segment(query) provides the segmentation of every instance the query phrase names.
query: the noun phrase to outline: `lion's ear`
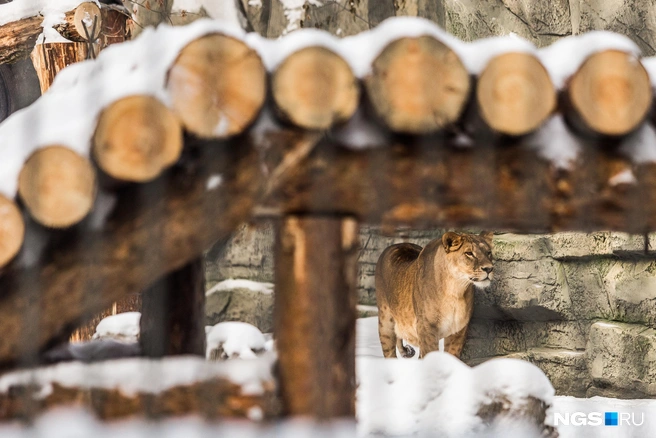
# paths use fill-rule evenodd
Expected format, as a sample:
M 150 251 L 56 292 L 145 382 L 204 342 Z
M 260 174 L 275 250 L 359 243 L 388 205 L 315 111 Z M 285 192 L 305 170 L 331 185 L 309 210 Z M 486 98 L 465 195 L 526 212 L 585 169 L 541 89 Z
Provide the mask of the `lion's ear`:
M 463 238 L 459 234 L 452 232 L 446 232 L 442 237 L 442 241 L 444 248 L 447 253 L 458 250 L 463 242 Z
M 492 246 L 492 241 L 494 233 L 495 232 L 487 231 L 482 231 L 480 234 L 480 236 L 484 238 L 490 246 L 491 244 Z

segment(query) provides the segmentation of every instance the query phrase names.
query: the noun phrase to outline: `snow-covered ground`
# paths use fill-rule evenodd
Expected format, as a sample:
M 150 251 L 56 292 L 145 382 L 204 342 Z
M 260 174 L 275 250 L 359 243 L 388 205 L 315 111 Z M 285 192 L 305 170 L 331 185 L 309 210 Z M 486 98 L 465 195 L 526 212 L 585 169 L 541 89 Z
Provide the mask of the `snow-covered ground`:
M 137 342 L 140 329 L 140 322 L 141 312 L 123 312 L 103 318 L 96 327 L 96 331 L 93 336 L 93 339 L 110 339 L 123 342 Z

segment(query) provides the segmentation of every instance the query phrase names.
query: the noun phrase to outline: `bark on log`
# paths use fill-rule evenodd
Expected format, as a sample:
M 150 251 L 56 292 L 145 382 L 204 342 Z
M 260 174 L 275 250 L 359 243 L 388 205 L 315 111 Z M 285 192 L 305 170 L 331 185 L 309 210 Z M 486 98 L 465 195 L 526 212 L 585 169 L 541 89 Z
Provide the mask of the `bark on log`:
M 591 55 L 570 79 L 565 95 L 565 107 L 569 121 L 582 132 L 597 136 L 622 136 L 634 130 L 645 120 L 652 104 L 652 90 L 648 73 L 642 65 L 633 55 L 615 50 L 608 50 Z
M 58 31 L 63 37 L 72 41 L 80 42 L 95 41 L 100 35 L 103 27 L 101 9 L 96 3 L 86 2 L 81 4 L 71 13 L 66 14 L 64 22 L 54 26 L 54 29 Z
M 358 227 L 352 218 L 288 216 L 282 219 L 277 235 L 275 270 L 276 289 L 274 315 L 280 390 L 284 414 L 289 415 L 309 416 L 319 419 L 355 416 L 355 339 Z
M 187 130 L 202 138 L 225 138 L 242 132 L 256 117 L 264 103 L 266 95 L 266 71 L 257 53 L 243 42 L 228 36 L 214 34 L 203 37 L 188 44 L 182 51 L 169 73 L 167 87 L 171 96 L 173 108 Z
M 423 134 L 436 131 L 456 121 L 460 116 L 467 102 L 470 89 L 470 77 L 457 55 L 443 43 L 431 37 L 424 36 L 416 38 L 402 38 L 389 44 L 373 62 L 371 74 L 364 79 L 368 96 L 377 114 L 393 131 L 414 134 Z
M 127 24 L 128 17 L 126 16 L 124 12 L 108 7 L 103 7 L 101 10 L 102 18 L 101 41 L 101 50 L 112 44 L 123 42 L 130 39 L 131 36 Z
M 19 178 L 18 192 L 33 218 L 46 227 L 59 228 L 65 228 L 75 224 L 82 220 L 92 209 L 96 194 L 96 177 L 92 164 L 86 159 L 63 146 L 50 146 L 36 151 L 26 161 L 20 173 Z
M 54 80 L 57 73 L 69 65 L 87 59 L 88 51 L 88 44 L 79 42 L 56 42 L 50 43 L 46 42 L 41 44 L 37 44 L 31 54 L 31 58 L 38 76 L 42 94 L 48 90 Z
M 140 95 L 123 98 L 113 103 L 101 113 L 93 139 L 93 155 L 100 168 L 110 176 L 119 180 L 138 182 L 150 181 L 159 175 L 166 169 L 178 161 L 183 148 L 182 127 L 177 117 L 163 104 L 151 96 Z
M 178 269 L 197 257 L 215 241 L 226 237 L 240 224 L 247 219 L 261 186 L 261 171 L 257 157 L 247 139 L 237 138 L 234 143 L 206 145 L 190 149 L 181 160 L 182 164 L 151 183 L 123 188 L 117 195 L 116 206 L 100 228 L 87 223 L 58 234 L 47 234 L 39 258 L 38 266 L 24 265 L 20 254 L 16 261 L 8 266 L 0 279 L 0 331 L 4 333 L 0 348 L 0 366 L 14 364 L 22 357 L 29 357 L 67 339 L 74 328 L 91 315 L 98 313 L 123 297 L 141 290 L 166 273 Z M 222 175 L 222 183 L 209 191 L 207 185 L 217 175 Z M 74 236 L 84 234 L 84 245 Z
M 144 356 L 156 358 L 174 355 L 192 355 L 205 356 L 205 291 L 204 258 L 200 257 L 181 268 L 165 276 L 147 288 L 142 293 L 142 304 L 140 324 L 140 342 Z
M 14 202 L 0 195 L 0 270 L 14 258 L 19 251 L 24 241 L 25 227 L 21 212 Z
M 490 61 L 478 78 L 476 89 L 476 100 L 480 116 L 491 129 L 498 133 L 517 136 L 527 134 L 535 130 L 546 120 L 556 107 L 556 93 L 548 73 L 537 58 L 533 55 L 525 53 L 507 53 L 495 57 Z
M 334 125 L 348 120 L 354 113 L 359 103 L 359 85 L 349 65 L 335 53 L 323 47 L 307 47 L 296 52 L 286 58 L 273 75 L 272 82 L 272 94 L 277 107 L 285 119 L 300 127 L 312 130 L 326 129 Z

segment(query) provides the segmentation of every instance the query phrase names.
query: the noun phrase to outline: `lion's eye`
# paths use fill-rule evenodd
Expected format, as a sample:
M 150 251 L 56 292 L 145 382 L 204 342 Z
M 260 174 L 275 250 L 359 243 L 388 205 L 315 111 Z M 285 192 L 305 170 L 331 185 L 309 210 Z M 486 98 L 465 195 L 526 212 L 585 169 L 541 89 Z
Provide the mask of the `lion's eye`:
M 469 257 L 473 257 L 473 253 L 469 251 L 467 251 L 466 253 L 465 251 L 465 255 Z

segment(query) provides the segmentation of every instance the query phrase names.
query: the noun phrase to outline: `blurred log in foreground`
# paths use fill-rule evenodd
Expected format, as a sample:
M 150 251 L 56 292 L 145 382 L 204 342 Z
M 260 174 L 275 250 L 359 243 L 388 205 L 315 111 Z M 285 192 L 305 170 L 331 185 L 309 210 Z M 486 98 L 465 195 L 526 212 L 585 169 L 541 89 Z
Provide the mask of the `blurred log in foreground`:
M 51 237 L 43 245 L 38 266 L 25 266 L 15 263 L 8 266 L 0 279 L 0 330 L 5 334 L 0 345 L 0 364 L 9 365 L 24 357 L 36 354 L 68 338 L 73 329 L 91 315 L 100 312 L 127 295 L 141 290 L 166 273 L 179 268 L 194 259 L 216 240 L 227 237 L 238 225 L 248 219 L 262 183 L 260 165 L 248 141 L 242 138 L 235 143 L 204 145 L 194 148 L 183 159 L 184 164 L 168 172 L 166 176 L 147 184 L 125 187 L 118 193 L 115 207 L 100 229 L 84 224 Z M 222 184 L 208 188 L 208 182 L 221 175 Z M 84 229 L 85 235 L 84 245 L 80 245 L 75 236 Z
M 353 417 L 355 413 L 355 340 L 358 228 L 357 222 L 350 218 L 305 216 L 289 216 L 282 219 L 277 234 L 275 265 L 276 286 L 274 320 L 281 397 L 285 414 L 325 419 L 340 417 Z

